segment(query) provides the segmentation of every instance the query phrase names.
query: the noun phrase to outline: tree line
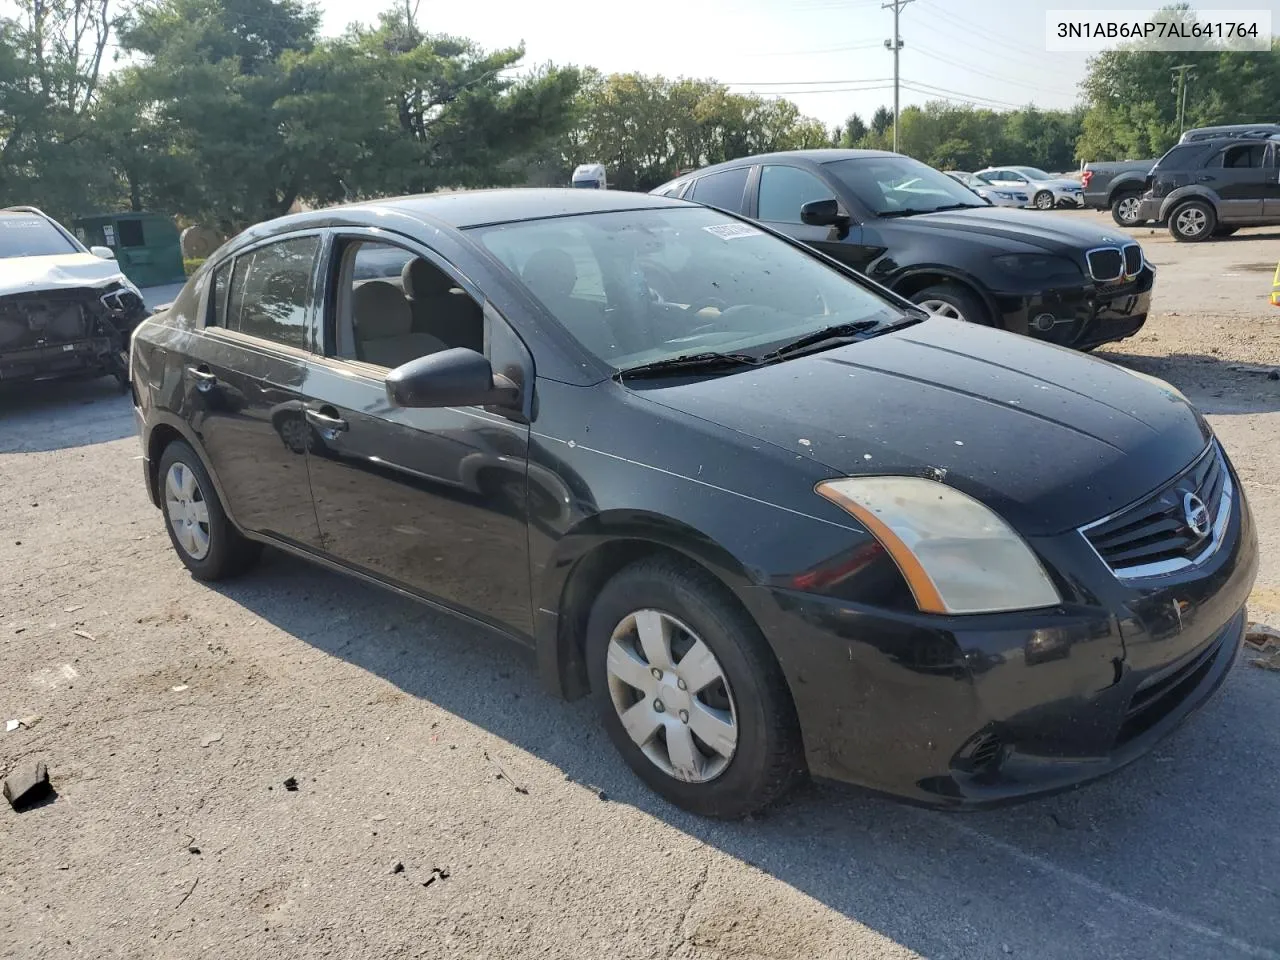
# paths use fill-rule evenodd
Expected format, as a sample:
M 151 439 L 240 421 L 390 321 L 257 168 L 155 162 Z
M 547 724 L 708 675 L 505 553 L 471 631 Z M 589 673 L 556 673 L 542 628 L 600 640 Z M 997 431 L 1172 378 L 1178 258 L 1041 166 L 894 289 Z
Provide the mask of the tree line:
M 613 188 L 644 191 L 686 170 L 753 153 L 828 146 L 891 148 L 893 115 L 882 106 L 865 122 L 856 114 L 832 131 L 785 99 L 735 93 L 713 80 L 602 73 L 590 68 L 549 65 L 524 70 L 522 47 L 486 51 L 464 38 L 428 33 L 419 27 L 412 0 L 399 0 L 370 24 L 354 24 L 337 37 L 321 37 L 317 8 L 296 0 L 20 0 L 17 15 L 0 18 L 0 204 L 34 203 L 63 218 L 103 209 L 155 209 L 228 232 L 287 211 L 297 200 L 320 204 L 446 188 L 566 182 L 574 164 L 605 163 Z M 1082 161 L 1157 156 L 1178 138 L 1177 99 L 1170 90 L 1170 66 L 1192 63 L 1185 126 L 1280 117 L 1280 56 L 1227 52 L 1208 46 L 1202 51 L 1167 53 L 1122 48 L 1093 57 L 1076 108 L 991 110 L 939 100 L 903 109 L 898 124 L 898 150 L 941 169 L 976 169 L 991 164 L 1020 163 L 1060 172 Z M 1164 11 L 1169 18 L 1194 16 L 1184 5 Z

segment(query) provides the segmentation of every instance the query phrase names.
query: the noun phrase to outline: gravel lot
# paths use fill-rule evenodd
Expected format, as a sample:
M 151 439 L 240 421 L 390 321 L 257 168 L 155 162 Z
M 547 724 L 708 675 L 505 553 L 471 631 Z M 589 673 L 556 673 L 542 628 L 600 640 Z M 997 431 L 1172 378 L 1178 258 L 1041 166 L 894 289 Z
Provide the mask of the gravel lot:
M 873 958 L 1280 957 L 1280 837 L 1273 814 L 1280 789 L 1280 676 L 1240 663 L 1217 699 L 1152 755 L 1113 778 L 1067 795 L 996 812 L 956 815 L 924 811 L 835 786 L 810 786 L 765 818 L 735 825 L 700 821 L 653 798 L 623 768 L 585 703 L 563 704 L 541 694 L 528 659 L 505 642 L 392 596 L 273 553 L 253 576 L 213 590 L 189 579 L 143 491 L 129 403 L 106 381 L 0 392 L 0 720 L 42 714 L 34 728 L 0 734 L 0 772 L 27 758 L 47 760 L 58 799 L 21 815 L 0 808 L 0 957 L 276 957 Z M 1280 312 L 1265 303 L 1280 250 L 1280 231 L 1248 231 L 1230 240 L 1196 247 L 1138 230 L 1158 268 L 1156 313 L 1140 336 L 1103 354 L 1174 381 L 1205 409 L 1237 464 L 1262 530 L 1263 569 L 1253 603 L 1254 618 L 1280 622 L 1280 383 L 1229 366 L 1280 362 Z

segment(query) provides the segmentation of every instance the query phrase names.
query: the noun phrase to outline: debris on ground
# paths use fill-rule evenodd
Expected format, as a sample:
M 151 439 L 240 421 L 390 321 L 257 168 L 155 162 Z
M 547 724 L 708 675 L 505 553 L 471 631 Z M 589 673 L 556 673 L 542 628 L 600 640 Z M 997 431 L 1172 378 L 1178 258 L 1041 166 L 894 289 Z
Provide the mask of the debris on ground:
M 283 785 L 288 792 L 296 792 L 298 789 L 298 782 L 295 777 L 290 776 L 284 781 Z
M 216 743 L 222 740 L 223 736 L 222 732 L 217 732 L 204 737 L 201 742 L 203 748 L 207 748 Z
M 441 880 L 449 879 L 450 875 L 448 868 L 433 867 L 430 877 L 421 884 L 425 887 L 428 887 L 438 879 Z
M 1256 622 L 1248 624 L 1245 636 L 1246 643 L 1264 652 L 1273 647 L 1280 649 L 1280 629 Z
M 604 790 L 597 790 L 597 796 L 600 801 L 608 801 L 608 796 Z
M 187 847 L 187 853 L 194 855 L 200 855 L 201 851 L 199 847 L 192 845 Z
M 63 608 L 65 613 L 73 613 L 78 611 L 84 608 L 83 605 L 74 605 Z
M 73 634 L 78 637 L 88 640 L 92 642 L 96 642 L 96 637 L 84 630 L 77 629 L 73 630 Z
M 1277 651 L 1265 657 L 1252 658 L 1250 662 L 1256 667 L 1267 670 L 1280 672 L 1280 648 Z
M 484 758 L 488 761 L 493 764 L 497 771 L 494 779 L 504 779 L 511 784 L 516 792 L 523 795 L 529 795 L 528 788 L 514 781 L 506 772 L 504 768 L 485 751 L 482 751 Z
M 43 718 L 39 715 L 30 715 L 22 718 L 12 719 L 6 722 L 6 732 L 13 732 L 20 729 L 30 729 Z
M 393 866 L 392 870 L 392 874 L 399 874 L 404 872 L 404 866 L 402 862 L 397 861 Z
M 46 764 L 42 762 L 30 762 L 18 768 L 5 779 L 3 787 L 3 795 L 14 810 L 19 812 L 43 801 L 50 795 L 52 790 L 48 777 Z
M 185 684 L 179 684 L 171 687 L 171 692 L 183 692 L 189 689 L 189 685 Z

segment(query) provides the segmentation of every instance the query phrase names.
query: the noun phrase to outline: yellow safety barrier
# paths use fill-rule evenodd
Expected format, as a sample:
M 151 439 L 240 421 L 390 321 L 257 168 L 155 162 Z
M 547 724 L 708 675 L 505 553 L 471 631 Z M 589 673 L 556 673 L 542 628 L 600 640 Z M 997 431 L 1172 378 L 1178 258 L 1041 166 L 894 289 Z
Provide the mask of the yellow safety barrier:
M 1280 307 L 1280 265 L 1279 263 L 1273 280 L 1273 288 L 1270 297 L 1270 303 L 1274 306 Z

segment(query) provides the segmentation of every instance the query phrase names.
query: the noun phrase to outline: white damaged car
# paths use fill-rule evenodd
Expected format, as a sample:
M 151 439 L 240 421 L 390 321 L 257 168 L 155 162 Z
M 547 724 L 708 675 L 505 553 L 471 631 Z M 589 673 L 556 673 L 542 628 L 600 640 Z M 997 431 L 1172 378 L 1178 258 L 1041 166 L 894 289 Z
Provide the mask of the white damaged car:
M 0 382 L 71 377 L 115 376 L 123 387 L 127 384 L 129 339 L 134 329 L 148 314 L 141 292 L 122 273 L 109 247 L 86 248 L 64 227 L 34 207 L 0 208 Z

